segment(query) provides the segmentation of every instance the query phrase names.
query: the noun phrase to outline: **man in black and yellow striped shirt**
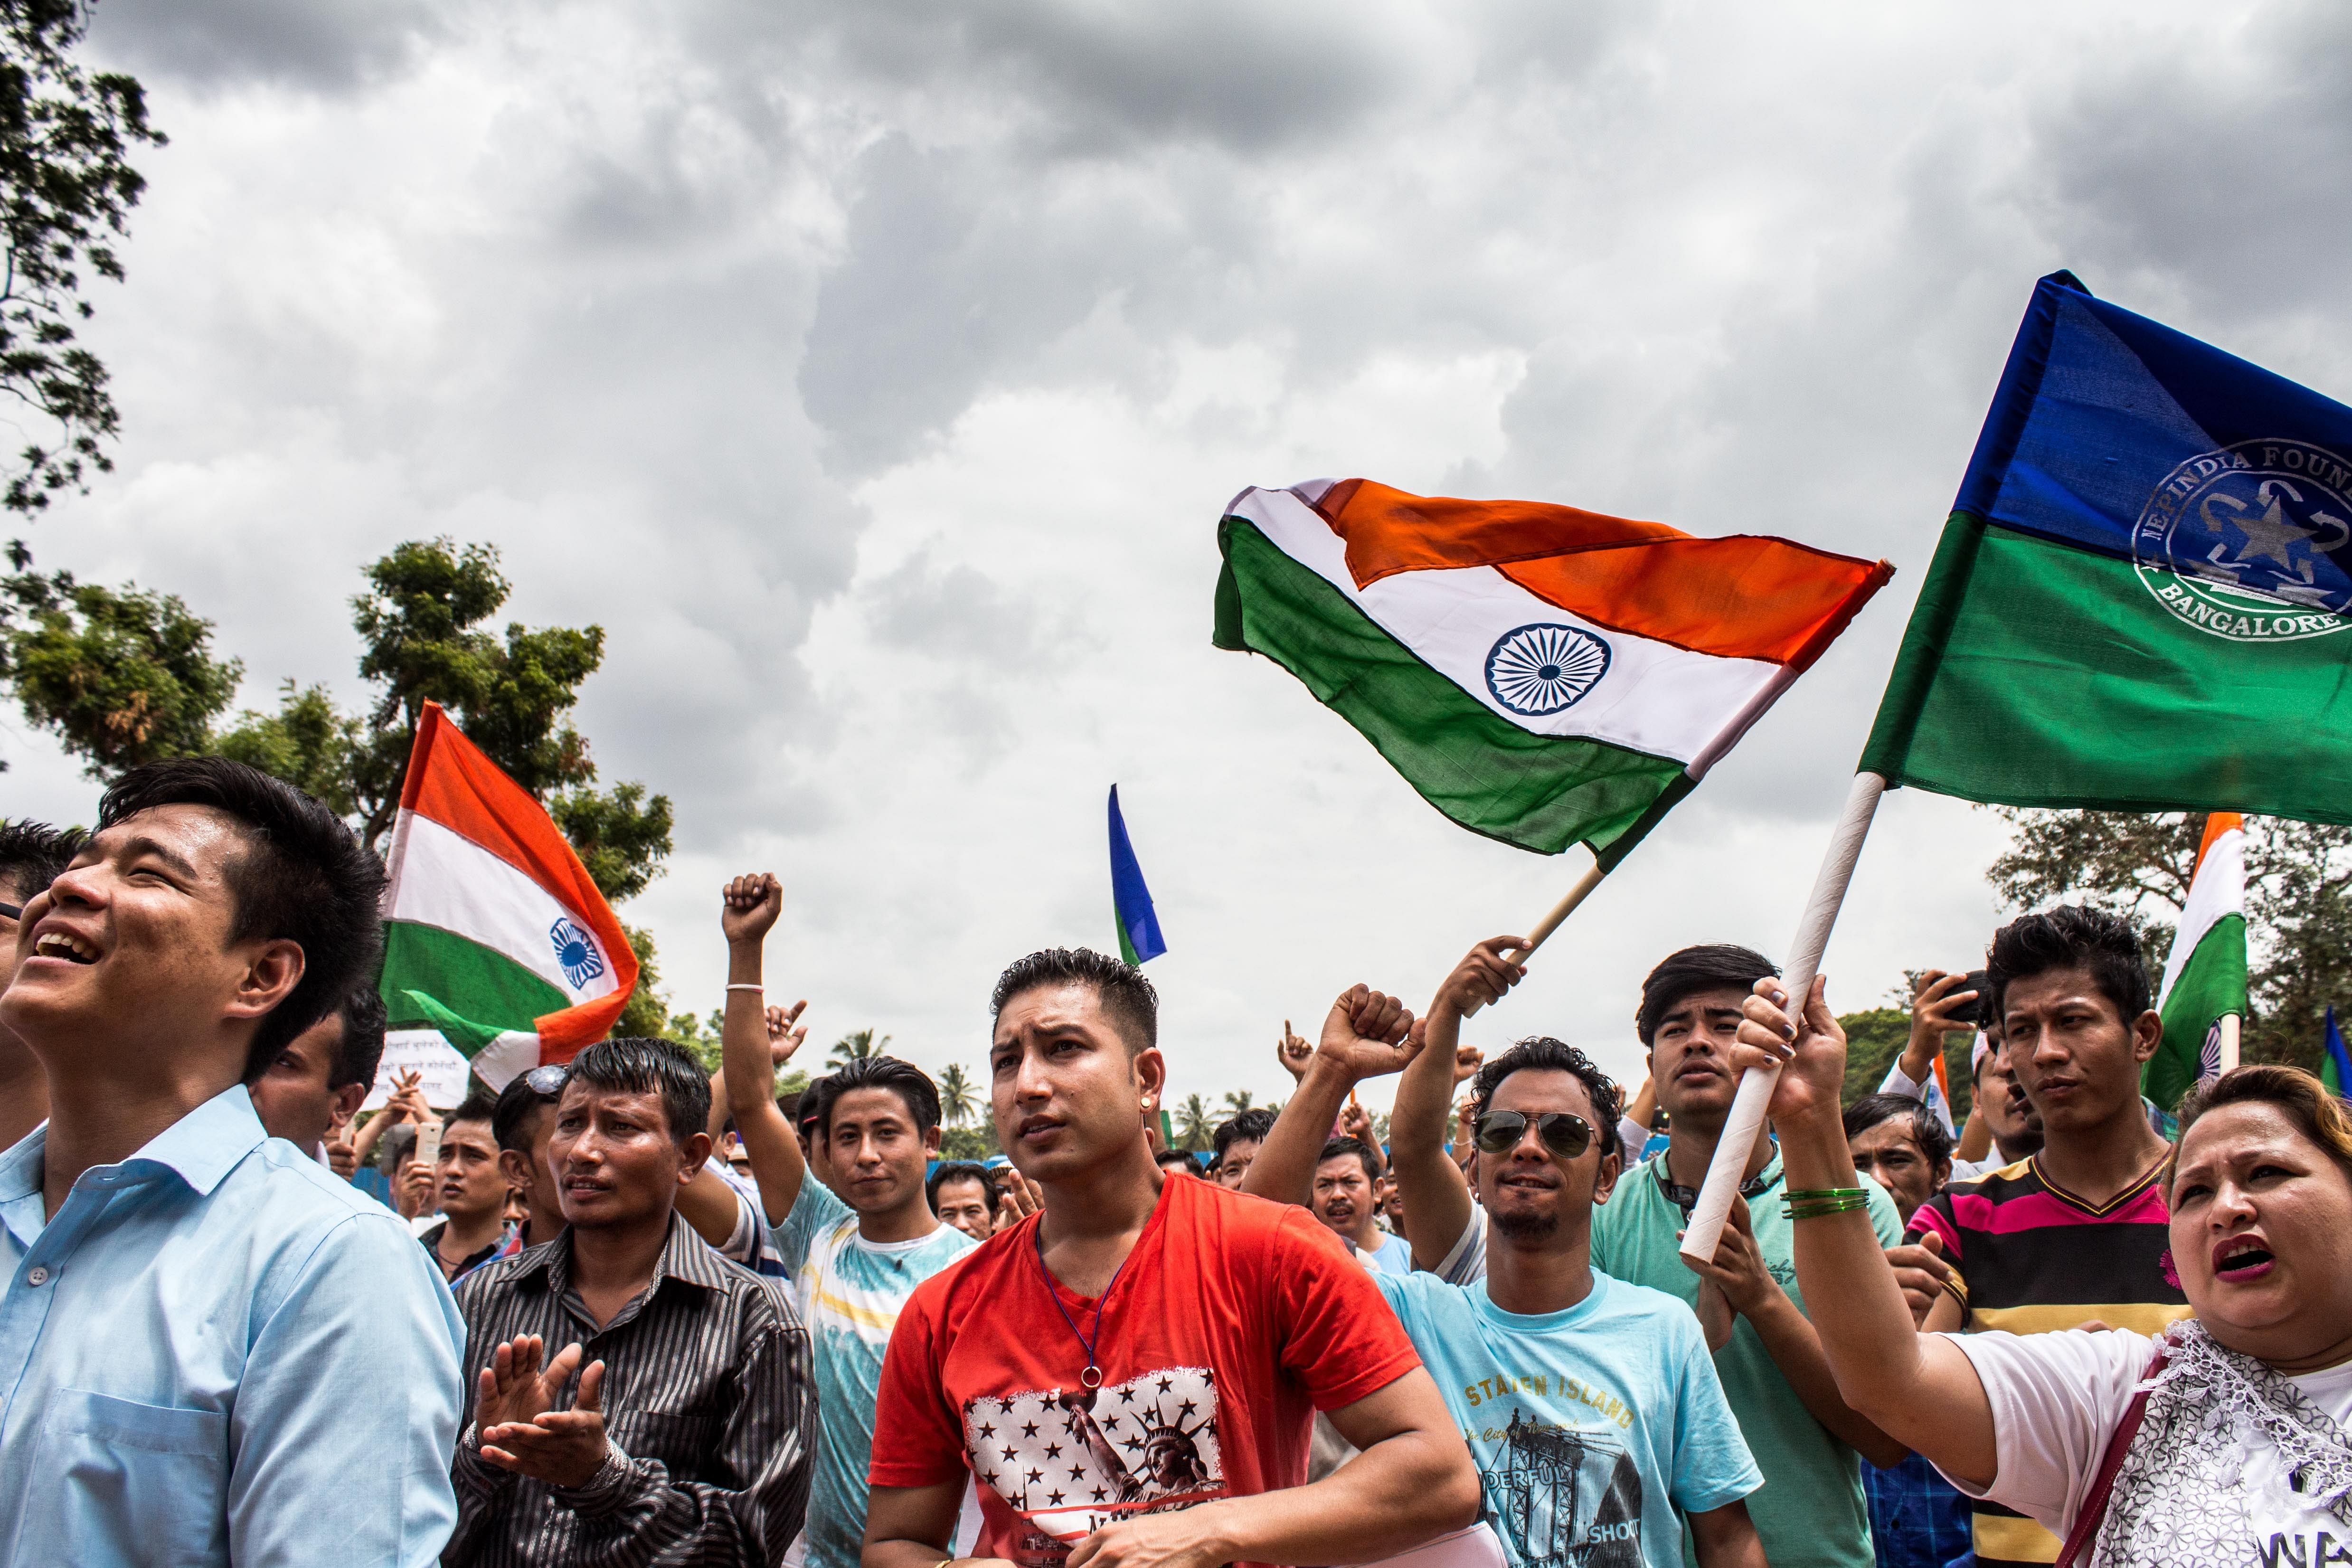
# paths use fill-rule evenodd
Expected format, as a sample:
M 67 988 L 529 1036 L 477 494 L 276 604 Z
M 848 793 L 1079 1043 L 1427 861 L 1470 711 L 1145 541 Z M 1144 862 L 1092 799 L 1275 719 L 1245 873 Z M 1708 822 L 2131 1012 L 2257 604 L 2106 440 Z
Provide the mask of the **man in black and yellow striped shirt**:
M 2022 918 L 1996 932 L 1989 959 L 1989 987 L 2012 1072 L 2042 1116 L 2047 1140 L 2041 1152 L 1971 1181 L 1954 1184 L 1913 1216 L 1910 1237 L 1941 1252 L 1953 1273 L 1924 1327 L 1932 1331 L 2045 1332 L 2097 1325 L 2151 1333 L 2189 1311 L 2168 1253 L 2168 1212 L 2161 1180 L 2169 1148 L 2149 1124 L 2139 1097 L 2140 1068 L 2162 1037 L 2136 936 L 2122 921 L 2096 910 L 2063 907 Z M 2053 1563 L 2062 1542 L 2033 1521 L 1988 1501 L 1973 1504 L 1974 1547 L 1980 1568 Z

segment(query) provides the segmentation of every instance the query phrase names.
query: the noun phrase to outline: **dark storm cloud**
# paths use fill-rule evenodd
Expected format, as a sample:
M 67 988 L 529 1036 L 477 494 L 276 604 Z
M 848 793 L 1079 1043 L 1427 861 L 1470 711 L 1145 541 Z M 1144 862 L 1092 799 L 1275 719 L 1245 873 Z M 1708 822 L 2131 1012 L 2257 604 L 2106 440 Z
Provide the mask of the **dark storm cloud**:
M 91 40 L 98 48 L 142 73 L 211 87 L 259 81 L 336 92 L 404 68 L 441 31 L 435 6 L 423 0 L 101 0 L 93 8 Z

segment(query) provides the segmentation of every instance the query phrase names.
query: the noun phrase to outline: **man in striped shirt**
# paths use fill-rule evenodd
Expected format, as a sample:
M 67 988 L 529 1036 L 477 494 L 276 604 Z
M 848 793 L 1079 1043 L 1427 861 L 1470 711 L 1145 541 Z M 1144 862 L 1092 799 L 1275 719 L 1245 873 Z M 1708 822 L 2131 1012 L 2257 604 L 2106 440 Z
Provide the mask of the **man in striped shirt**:
M 816 1430 L 809 1343 L 784 1283 L 740 1268 L 708 1247 L 676 1212 L 676 1194 L 709 1157 L 709 1081 L 684 1047 L 665 1040 L 614 1038 L 587 1047 L 572 1061 L 555 1108 L 548 1153 L 567 1227 L 551 1242 L 479 1269 L 459 1285 L 471 1386 L 452 1472 L 460 1518 L 442 1559 L 448 1568 L 543 1568 L 586 1563 L 773 1564 L 803 1522 Z
M 2099 1325 L 2151 1333 L 2189 1311 L 2167 1252 L 2168 1216 L 2159 1178 L 2169 1147 L 2150 1127 L 2139 1097 L 2140 1068 L 2161 1040 L 2161 1026 L 2135 933 L 2122 920 L 2094 910 L 2061 907 L 2020 919 L 1996 931 L 1989 959 L 1989 987 L 2012 1073 L 2041 1116 L 2046 1139 L 2040 1152 L 1941 1193 L 1913 1216 L 1911 1236 L 1943 1257 L 1953 1271 L 1923 1325 L 1930 1331 L 2042 1332 Z M 2048 1531 L 2012 1511 L 1981 1500 L 1973 1505 L 1973 1542 L 1980 1568 L 2052 1563 L 2062 1545 Z

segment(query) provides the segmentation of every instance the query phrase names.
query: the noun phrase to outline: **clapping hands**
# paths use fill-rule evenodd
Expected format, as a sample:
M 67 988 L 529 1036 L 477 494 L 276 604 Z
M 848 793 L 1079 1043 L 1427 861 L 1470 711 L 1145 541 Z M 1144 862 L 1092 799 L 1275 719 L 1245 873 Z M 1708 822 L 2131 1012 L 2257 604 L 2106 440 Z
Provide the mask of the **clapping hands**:
M 499 1468 L 566 1488 L 583 1487 L 594 1478 L 609 1452 L 600 1403 L 605 1363 L 596 1360 L 581 1372 L 577 1395 L 570 1411 L 555 1411 L 552 1405 L 579 1366 L 583 1351 L 576 1342 L 546 1360 L 543 1341 L 534 1334 L 501 1343 L 478 1378 L 476 1422 L 481 1458 Z

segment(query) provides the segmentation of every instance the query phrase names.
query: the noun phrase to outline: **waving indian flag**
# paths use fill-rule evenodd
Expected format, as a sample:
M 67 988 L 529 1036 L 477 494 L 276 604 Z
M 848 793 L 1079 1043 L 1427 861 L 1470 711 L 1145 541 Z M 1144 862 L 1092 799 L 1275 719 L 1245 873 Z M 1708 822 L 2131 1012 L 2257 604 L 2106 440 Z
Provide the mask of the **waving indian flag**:
M 2189 891 L 2162 980 L 2157 1006 L 2163 1023 L 2162 1042 L 2143 1070 L 2143 1093 L 2168 1112 L 2195 1081 L 2216 1075 L 2235 1061 L 2225 1060 L 2223 1039 L 2246 1015 L 2248 1004 L 2247 940 L 2244 915 L 2244 837 L 2242 813 L 2209 813 Z
M 609 1032 L 634 991 L 639 967 L 625 935 L 583 865 L 541 805 L 461 734 L 438 704 L 427 702 L 415 740 L 391 843 L 384 908 L 386 956 L 381 986 L 393 1030 L 436 1030 L 493 1089 L 537 1064 L 565 1061 Z
M 1696 537 L 1670 527 L 1543 503 L 1422 498 L 1361 479 L 1243 490 L 1221 520 L 1215 645 L 1271 656 L 1367 737 L 1431 804 L 1464 826 L 1546 854 L 1586 842 L 1604 872 L 1615 865 L 1820 656 L 1892 574 L 1892 567 L 1765 536 Z

